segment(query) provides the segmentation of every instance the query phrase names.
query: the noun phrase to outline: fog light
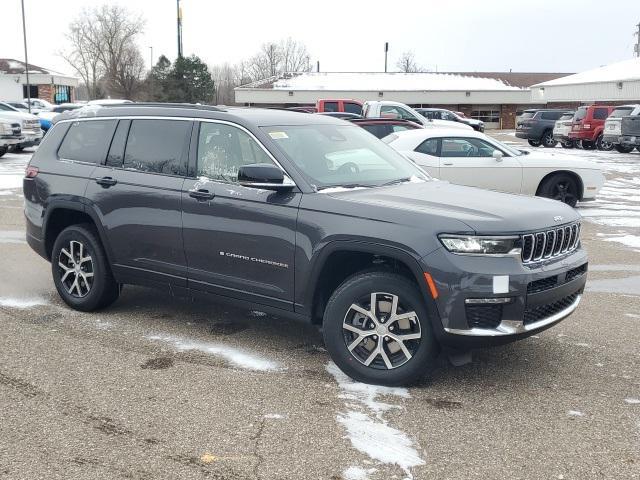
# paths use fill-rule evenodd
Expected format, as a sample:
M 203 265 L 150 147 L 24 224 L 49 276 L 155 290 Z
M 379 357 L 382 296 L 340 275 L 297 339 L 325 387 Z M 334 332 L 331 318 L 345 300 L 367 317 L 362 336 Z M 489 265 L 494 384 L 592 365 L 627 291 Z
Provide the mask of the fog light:
M 492 298 L 471 298 L 465 299 L 465 304 L 469 304 L 480 305 L 484 304 L 488 305 L 493 304 L 506 304 L 510 303 L 514 299 L 511 297 L 494 297 Z

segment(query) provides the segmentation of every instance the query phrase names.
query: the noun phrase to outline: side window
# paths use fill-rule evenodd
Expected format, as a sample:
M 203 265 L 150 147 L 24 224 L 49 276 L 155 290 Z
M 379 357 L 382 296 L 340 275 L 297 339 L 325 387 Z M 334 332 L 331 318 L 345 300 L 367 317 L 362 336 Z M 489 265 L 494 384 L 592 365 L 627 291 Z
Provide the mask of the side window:
M 185 152 L 187 144 L 187 135 L 191 128 L 191 122 L 179 120 L 133 120 L 130 128 L 125 151 L 124 168 L 146 172 L 173 175 L 186 175 L 186 157 Z
M 324 102 L 324 112 L 336 112 L 339 110 L 338 107 L 338 102 Z
M 483 140 L 474 138 L 442 138 L 441 157 L 480 157 L 484 158 L 488 157 L 492 157 L 493 152 L 497 148 Z
M 432 111 L 423 111 L 422 110 L 421 115 L 428 119 L 432 119 L 437 118 L 437 116 L 436 112 Z
M 207 122 L 202 122 L 200 126 L 197 157 L 197 175 L 225 182 L 237 182 L 238 171 L 241 166 L 250 164 L 267 163 L 274 164 L 272 160 L 252 137 L 239 128 L 230 125 Z
M 392 128 L 393 132 L 398 132 L 407 130 L 411 129 L 411 127 L 407 127 L 406 125 L 392 125 Z
M 58 156 L 65 159 L 93 163 L 102 163 L 106 156 L 116 124 L 116 120 L 88 120 L 74 122 L 68 131 L 58 151 Z
M 414 151 L 432 156 L 437 156 L 438 148 L 438 144 L 439 138 L 432 138 L 426 140 L 418 146 Z
M 131 120 L 121 120 L 118 124 L 107 156 L 106 165 L 113 167 L 122 167 L 124 159 L 124 151 Z
M 606 108 L 595 108 L 594 110 L 593 117 L 594 119 L 603 120 L 607 118 L 608 116 L 608 109 Z
M 399 114 L 400 114 L 400 118 L 408 120 L 416 121 L 420 122 L 419 121 L 416 117 L 406 110 L 402 108 L 398 108 Z
M 360 115 L 362 114 L 362 107 L 359 105 L 355 103 L 348 102 L 344 102 L 344 111 L 346 112 L 355 114 Z

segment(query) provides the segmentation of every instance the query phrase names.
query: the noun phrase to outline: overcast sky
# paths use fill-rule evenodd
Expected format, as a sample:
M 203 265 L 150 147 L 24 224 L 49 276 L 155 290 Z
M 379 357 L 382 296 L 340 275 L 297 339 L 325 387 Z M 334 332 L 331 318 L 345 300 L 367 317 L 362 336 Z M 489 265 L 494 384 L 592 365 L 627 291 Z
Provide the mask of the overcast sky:
M 403 50 L 413 50 L 419 64 L 429 69 L 443 71 L 525 71 L 576 72 L 629 58 L 633 55 L 635 25 L 640 21 L 640 0 L 534 0 L 403 0 L 394 2 L 387 0 L 182 0 L 184 54 L 197 54 L 208 63 L 236 62 L 253 54 L 263 42 L 290 36 L 306 43 L 313 62 L 320 60 L 322 71 L 382 71 L 384 67 L 383 45 L 386 40 L 390 43 L 390 71 Z M 138 42 L 148 63 L 152 46 L 155 59 L 163 52 L 172 60 L 176 55 L 176 0 L 25 0 L 30 63 L 68 73 L 72 71 L 56 53 L 68 47 L 64 36 L 70 21 L 83 6 L 118 3 L 144 16 L 147 25 Z M 0 0 L 0 57 L 23 59 L 22 30 L 19 0 Z

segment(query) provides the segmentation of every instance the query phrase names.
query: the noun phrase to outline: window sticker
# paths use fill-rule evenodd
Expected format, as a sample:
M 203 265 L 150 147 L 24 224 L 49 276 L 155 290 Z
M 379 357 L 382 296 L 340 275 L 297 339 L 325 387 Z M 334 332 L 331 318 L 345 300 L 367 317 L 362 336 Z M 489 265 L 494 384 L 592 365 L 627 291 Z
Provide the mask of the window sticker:
M 269 132 L 270 137 L 275 140 L 281 139 L 285 139 L 289 138 L 287 134 L 285 132 L 279 131 L 275 131 L 273 132 Z

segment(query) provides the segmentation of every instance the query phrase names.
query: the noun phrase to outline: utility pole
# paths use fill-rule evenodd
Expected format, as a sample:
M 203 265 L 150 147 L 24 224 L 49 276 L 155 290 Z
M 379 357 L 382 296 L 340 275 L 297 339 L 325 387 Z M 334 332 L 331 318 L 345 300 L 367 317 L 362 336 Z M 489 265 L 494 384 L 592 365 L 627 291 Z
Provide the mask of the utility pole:
M 385 52 L 384 71 L 386 74 L 387 72 L 387 65 L 388 53 L 389 43 L 387 42 L 385 42 L 384 52 Z
M 637 41 L 635 45 L 634 46 L 634 50 L 635 56 L 640 58 L 640 23 L 638 23 L 637 26 L 638 30 L 634 33 L 637 37 Z
M 27 86 L 26 91 L 27 89 L 27 98 L 28 102 L 27 104 L 29 113 L 31 113 L 31 104 L 29 72 L 28 56 L 27 49 L 26 25 L 25 18 L 24 0 L 21 0 L 22 15 L 23 31 L 24 49 L 25 61 L 25 67 Z
M 180 0 L 177 0 L 177 36 L 178 54 L 178 58 L 181 58 L 183 54 L 182 45 L 182 13 L 180 5 Z
M 150 52 L 150 71 L 153 67 L 153 46 L 149 46 Z

